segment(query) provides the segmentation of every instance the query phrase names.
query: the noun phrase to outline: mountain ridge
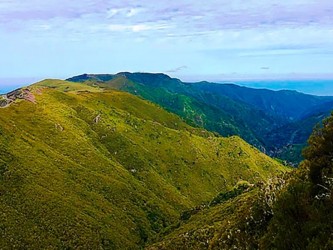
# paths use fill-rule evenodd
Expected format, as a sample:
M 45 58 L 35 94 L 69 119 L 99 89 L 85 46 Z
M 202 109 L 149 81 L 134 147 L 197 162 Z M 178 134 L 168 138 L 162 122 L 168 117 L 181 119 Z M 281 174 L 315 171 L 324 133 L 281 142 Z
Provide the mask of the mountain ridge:
M 0 109 L 0 206 L 1 210 L 0 245 L 5 248 L 14 245 L 20 248 L 28 247 L 38 249 L 47 247 L 62 248 L 79 248 L 140 249 L 153 239 L 160 231 L 178 221 L 181 213 L 214 198 L 220 191 L 228 191 L 242 179 L 254 183 L 267 180 L 271 176 L 289 170 L 237 137 L 223 138 L 200 128 L 193 128 L 177 116 L 148 101 L 125 92 L 58 80 L 44 80 L 28 87 L 31 93 L 35 95 L 35 102 L 17 99 L 9 106 Z
M 204 82 L 194 83 L 188 83 L 161 73 L 152 74 L 148 73 L 135 73 L 124 72 L 116 74 L 87 74 L 68 79 L 68 80 L 91 84 L 96 84 L 102 87 L 119 89 L 142 97 L 160 105 L 170 111 L 179 115 L 192 125 L 203 127 L 211 131 L 217 132 L 224 136 L 238 135 L 253 145 L 272 156 L 279 157 L 295 165 L 301 160 L 300 150 L 293 156 L 285 156 L 284 147 L 289 147 L 288 142 L 278 147 L 270 140 L 272 130 L 280 134 L 277 138 L 281 138 L 278 144 L 291 141 L 287 134 L 283 137 L 283 128 L 288 126 L 306 119 L 306 114 L 317 108 L 323 109 L 332 102 L 333 97 L 317 96 L 310 95 L 291 90 L 281 90 L 255 89 L 236 85 Z M 315 123 L 302 122 L 307 125 L 305 139 L 309 136 Z M 299 147 L 304 147 L 307 141 L 303 139 Z M 124 81 L 117 81 L 122 77 Z

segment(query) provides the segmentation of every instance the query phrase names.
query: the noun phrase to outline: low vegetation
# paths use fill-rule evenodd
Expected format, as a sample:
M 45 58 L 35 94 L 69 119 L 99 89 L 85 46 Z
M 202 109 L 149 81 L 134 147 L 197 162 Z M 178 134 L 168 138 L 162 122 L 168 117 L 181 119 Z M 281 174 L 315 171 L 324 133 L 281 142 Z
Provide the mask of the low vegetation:
M 92 249 L 139 249 L 150 243 L 167 228 L 177 224 L 182 213 L 194 207 L 214 201 L 213 209 L 217 212 L 219 207 L 229 204 L 227 215 L 234 209 L 239 210 L 230 200 L 239 199 L 240 204 L 248 198 L 254 201 L 256 190 L 231 191 L 238 182 L 243 181 L 253 184 L 264 182 L 274 175 L 285 172 L 286 168 L 237 137 L 222 138 L 205 130 L 191 127 L 176 116 L 151 103 L 124 92 L 114 91 L 104 91 L 97 87 L 56 80 L 46 80 L 29 87 L 34 97 L 34 102 L 25 100 L 15 101 L 8 107 L 0 109 L 0 246 L 5 249 L 39 249 L 43 248 L 58 249 L 71 249 L 75 248 Z M 193 220 L 197 215 L 192 215 L 189 221 Z M 221 196 L 221 191 L 229 195 Z
M 204 128 L 210 131 L 216 132 L 223 136 L 237 135 L 249 143 L 272 157 L 279 158 L 296 167 L 302 160 L 301 150 L 306 146 L 306 142 L 311 133 L 313 127 L 325 117 L 328 117 L 333 107 L 333 97 L 323 97 L 308 95 L 294 91 L 274 91 L 262 89 L 253 89 L 230 84 L 221 84 L 204 82 L 192 83 L 186 83 L 163 74 L 137 73 L 122 72 L 114 75 L 109 74 L 93 75 L 86 74 L 70 78 L 69 81 L 77 82 L 108 89 L 119 89 L 143 97 L 180 116 L 190 125 Z
M 160 249 L 333 249 L 333 243 L 333 180 L 332 150 L 333 140 L 333 114 L 329 119 L 325 120 L 322 125 L 317 127 L 308 141 L 309 145 L 304 152 L 305 159 L 296 171 L 272 178 L 264 184 L 258 183 L 252 186 L 246 185 L 241 188 L 237 187 L 232 191 L 219 194 L 209 205 L 203 206 L 190 216 L 176 224 L 172 230 L 160 235 L 159 242 L 151 245 L 147 249 L 151 250 Z

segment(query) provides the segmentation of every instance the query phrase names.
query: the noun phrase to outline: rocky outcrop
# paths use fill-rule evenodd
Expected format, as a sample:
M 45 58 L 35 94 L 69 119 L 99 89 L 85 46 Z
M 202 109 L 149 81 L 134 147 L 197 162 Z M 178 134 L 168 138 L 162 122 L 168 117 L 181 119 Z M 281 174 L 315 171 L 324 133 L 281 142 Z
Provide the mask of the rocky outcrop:
M 94 118 L 94 121 L 97 125 L 101 119 L 101 115 L 100 114 L 98 115 Z
M 0 96 L 0 107 L 5 107 L 9 105 L 13 102 L 19 99 L 24 100 L 26 100 L 33 103 L 36 103 L 35 97 L 29 88 L 21 88 L 10 92 L 4 95 Z

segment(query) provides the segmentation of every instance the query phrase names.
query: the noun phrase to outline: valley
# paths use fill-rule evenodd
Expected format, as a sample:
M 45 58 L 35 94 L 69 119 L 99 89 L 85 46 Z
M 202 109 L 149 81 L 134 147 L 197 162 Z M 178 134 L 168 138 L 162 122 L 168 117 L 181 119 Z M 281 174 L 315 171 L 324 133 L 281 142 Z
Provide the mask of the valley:
M 45 80 L 23 89 L 21 93 L 28 93 L 34 101 L 30 101 L 21 95 L 7 107 L 0 109 L 0 179 L 1 235 L 0 244 L 5 248 L 15 245 L 19 248 L 44 248 L 49 245 L 55 248 L 75 248 L 138 249 L 152 242 L 163 229 L 177 222 L 182 212 L 211 200 L 221 192 L 226 192 L 243 180 L 252 184 L 266 181 L 271 177 L 291 170 L 268 157 L 236 136 L 224 138 L 202 129 L 189 126 L 177 116 L 151 103 L 127 93 L 116 90 L 106 90 L 88 85 L 57 80 Z
M 262 250 L 333 250 L 333 1 L 298 0 L 294 1 L 240 1 L 210 0 L 203 2 L 191 0 L 182 1 L 60 0 L 0 0 L 1 65 L 0 70 L 0 250 Z
M 67 80 L 97 86 L 108 89 L 117 89 L 137 95 L 149 100 L 178 115 L 191 125 L 201 127 L 218 133 L 223 136 L 237 135 L 267 154 L 273 157 L 279 158 L 294 166 L 298 165 L 302 159 L 301 151 L 306 145 L 306 141 L 315 125 L 325 117 L 328 117 L 333 109 L 333 97 L 323 97 L 304 94 L 294 91 L 285 90 L 281 91 L 274 91 L 262 89 L 253 89 L 230 84 L 219 84 L 206 82 L 192 83 L 186 83 L 163 74 L 137 73 L 122 72 L 114 75 L 108 74 L 99 75 L 87 74 L 70 78 Z

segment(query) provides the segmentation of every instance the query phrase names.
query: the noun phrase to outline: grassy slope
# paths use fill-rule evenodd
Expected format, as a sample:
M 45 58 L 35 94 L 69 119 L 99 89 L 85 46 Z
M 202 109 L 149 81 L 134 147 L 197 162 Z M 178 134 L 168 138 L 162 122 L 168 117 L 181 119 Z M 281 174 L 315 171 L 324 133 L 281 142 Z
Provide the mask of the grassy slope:
M 289 174 L 276 178 L 271 179 L 268 184 L 261 185 L 243 190 L 243 194 L 239 195 L 239 189 L 218 195 L 214 200 L 220 201 L 219 205 L 213 206 L 209 205 L 198 210 L 192 210 L 192 216 L 183 216 L 184 220 L 179 223 L 160 238 L 159 242 L 147 247 L 148 250 L 165 249 L 333 249 L 333 211 L 332 153 L 333 133 L 333 115 L 323 122 L 321 126 L 315 129 L 308 141 L 309 145 L 304 152 L 305 159 L 296 170 Z
M 119 89 L 139 96 L 158 104 L 169 111 L 174 113 L 184 118 L 190 125 L 202 127 L 211 131 L 215 131 L 223 136 L 238 135 L 253 145 L 262 146 L 262 142 L 258 141 L 258 128 L 265 128 L 271 125 L 265 119 L 262 118 L 262 114 L 250 108 L 244 104 L 238 103 L 227 97 L 221 96 L 220 97 L 203 95 L 194 95 L 195 91 L 191 94 L 187 93 L 187 86 L 171 80 L 171 82 L 162 79 L 161 82 L 153 78 L 157 82 L 150 84 L 149 80 L 136 79 L 139 82 L 135 82 L 122 76 L 118 76 L 107 81 L 103 82 L 93 79 L 84 82 L 87 84 L 98 86 L 104 88 Z M 145 82 L 140 84 L 140 80 Z M 255 125 L 252 124 L 255 119 Z M 249 122 L 244 122 L 245 119 Z M 261 125 L 257 126 L 259 122 Z M 257 130 L 253 129 L 254 126 Z
M 118 248 L 136 249 L 143 245 L 163 228 L 177 221 L 180 213 L 185 210 L 211 199 L 221 191 L 230 189 L 237 182 L 242 179 L 252 182 L 266 178 L 278 171 L 284 171 L 283 167 L 237 137 L 225 138 L 215 137 L 210 133 L 188 126 L 177 117 L 150 103 L 126 93 L 116 91 L 104 92 L 92 87 L 55 80 L 49 80 L 33 85 L 33 91 L 36 96 L 37 104 L 21 101 L 14 103 L 9 107 L 0 110 L 0 245 L 6 248 L 69 248 Z
M 147 247 L 147 250 L 180 249 L 256 249 L 255 239 L 253 240 L 255 232 L 253 225 L 254 220 L 253 216 L 254 214 L 252 210 L 256 203 L 258 198 L 258 189 L 253 190 L 221 203 L 216 206 L 203 209 L 194 215 L 188 220 L 181 221 L 173 231 L 165 236 L 162 236 L 160 242 Z
M 205 82 L 195 83 L 183 83 L 179 80 L 162 74 L 134 73 L 123 72 L 115 75 L 82 75 L 69 79 L 75 82 L 90 82 L 104 87 L 120 89 L 142 97 L 160 105 L 166 109 L 184 118 L 189 124 L 203 127 L 211 131 L 215 131 L 224 136 L 237 135 L 253 145 L 261 149 L 273 157 L 278 157 L 296 166 L 302 159 L 301 152 L 313 127 L 320 120 L 316 119 L 304 119 L 307 112 L 320 111 L 326 111 L 329 116 L 332 104 L 332 97 L 320 97 L 302 94 L 295 91 L 275 91 L 246 88 L 230 84 L 217 84 Z M 290 139 L 295 139 L 299 142 L 289 143 Z M 301 124 L 303 129 L 299 130 Z

